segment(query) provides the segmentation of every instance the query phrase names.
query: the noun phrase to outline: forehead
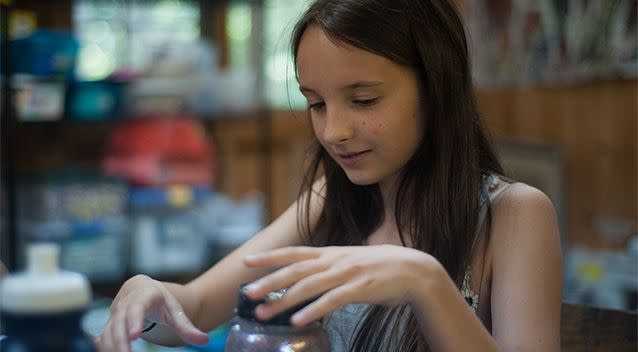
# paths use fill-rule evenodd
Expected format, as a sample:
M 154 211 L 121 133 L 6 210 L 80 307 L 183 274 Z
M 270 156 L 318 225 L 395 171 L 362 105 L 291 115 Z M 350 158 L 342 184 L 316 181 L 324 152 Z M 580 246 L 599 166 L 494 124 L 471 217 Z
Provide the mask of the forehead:
M 383 57 L 344 43 L 336 43 L 327 37 L 323 31 L 317 26 L 310 26 L 304 33 L 301 39 L 297 53 L 297 70 L 300 84 L 312 87 L 330 84 L 346 84 L 353 81 L 364 80 L 380 80 L 387 82 L 400 78 L 405 68 Z

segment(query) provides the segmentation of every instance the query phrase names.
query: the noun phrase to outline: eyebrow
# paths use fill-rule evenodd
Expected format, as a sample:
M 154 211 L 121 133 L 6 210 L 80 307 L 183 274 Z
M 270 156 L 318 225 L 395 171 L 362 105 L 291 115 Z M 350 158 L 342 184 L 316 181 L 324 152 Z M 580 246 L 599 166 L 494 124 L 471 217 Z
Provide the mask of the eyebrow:
M 360 88 L 366 88 L 379 86 L 383 84 L 383 82 L 379 81 L 360 81 L 350 84 L 349 84 L 340 88 L 340 90 L 352 90 Z M 315 91 L 308 87 L 304 86 L 300 86 L 299 89 L 302 93 L 303 92 L 315 93 Z

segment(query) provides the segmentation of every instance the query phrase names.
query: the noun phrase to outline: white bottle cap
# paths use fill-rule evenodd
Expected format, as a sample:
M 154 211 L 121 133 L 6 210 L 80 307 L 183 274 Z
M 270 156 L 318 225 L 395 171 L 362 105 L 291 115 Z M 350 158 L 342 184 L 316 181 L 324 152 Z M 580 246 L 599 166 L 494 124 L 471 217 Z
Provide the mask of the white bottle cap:
M 35 244 L 28 247 L 28 264 L 26 272 L 8 276 L 0 281 L 0 307 L 2 311 L 13 313 L 56 313 L 78 309 L 86 307 L 91 299 L 91 290 L 87 279 L 82 274 L 59 270 L 59 257 L 60 249 L 58 245 L 46 243 L 48 244 Z

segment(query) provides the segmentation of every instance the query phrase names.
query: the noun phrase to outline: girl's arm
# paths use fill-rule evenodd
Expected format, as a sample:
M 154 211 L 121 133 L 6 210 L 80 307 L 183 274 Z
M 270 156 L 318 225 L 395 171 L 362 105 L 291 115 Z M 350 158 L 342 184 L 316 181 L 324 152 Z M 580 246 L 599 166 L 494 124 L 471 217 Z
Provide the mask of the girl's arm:
M 540 191 L 522 184 L 515 184 L 505 191 L 494 205 L 491 238 L 492 265 L 491 309 L 492 315 L 492 332 L 491 336 L 463 299 L 451 279 L 440 271 L 439 280 L 424 280 L 414 297 L 421 297 L 414 301 L 413 305 L 432 351 L 463 351 L 467 350 L 488 351 L 560 351 L 560 319 L 563 269 L 558 229 L 554 210 L 550 200 Z
M 522 349 L 527 350 L 560 351 L 560 320 L 563 285 L 563 267 L 559 233 L 555 212 L 551 202 L 542 192 L 527 186 L 521 186 L 514 189 L 510 195 L 504 194 L 499 211 L 502 215 L 495 219 L 495 225 L 493 250 L 492 319 L 492 334 L 506 350 Z

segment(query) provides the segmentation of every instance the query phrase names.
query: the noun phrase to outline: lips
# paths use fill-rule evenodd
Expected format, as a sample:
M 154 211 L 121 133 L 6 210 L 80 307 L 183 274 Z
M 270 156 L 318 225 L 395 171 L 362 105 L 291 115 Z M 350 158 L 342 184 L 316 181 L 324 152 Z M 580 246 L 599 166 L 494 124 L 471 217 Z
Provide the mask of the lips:
M 370 150 L 366 150 L 364 151 L 352 153 L 341 153 L 337 154 L 340 158 L 349 159 L 355 158 L 368 152 Z
M 364 151 L 349 153 L 337 153 L 338 160 L 340 164 L 344 167 L 357 167 L 362 161 L 372 150 L 364 150 Z

